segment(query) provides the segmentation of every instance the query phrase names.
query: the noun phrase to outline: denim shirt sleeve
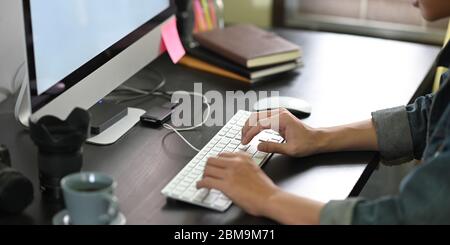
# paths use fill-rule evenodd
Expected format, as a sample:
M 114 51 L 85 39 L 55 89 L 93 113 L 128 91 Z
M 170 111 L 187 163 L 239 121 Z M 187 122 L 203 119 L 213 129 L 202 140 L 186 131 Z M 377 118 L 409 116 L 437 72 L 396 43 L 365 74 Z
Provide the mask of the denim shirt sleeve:
M 351 199 L 340 201 L 332 201 L 325 205 L 321 212 L 320 220 L 321 224 L 450 224 L 450 210 L 448 206 L 450 203 L 450 179 L 447 174 L 450 173 L 450 151 L 437 156 L 429 162 L 423 164 L 405 178 L 400 185 L 400 193 L 396 196 L 382 198 L 372 201 L 367 201 L 360 199 Z M 450 142 L 446 142 L 448 147 Z
M 372 120 L 376 130 L 379 149 L 381 155 L 382 163 L 389 165 L 393 165 L 403 163 L 412 160 L 413 158 L 420 159 L 424 150 L 426 142 L 426 137 L 428 122 L 428 117 L 433 99 L 433 95 L 426 95 L 428 96 L 419 97 L 414 103 L 409 105 L 378 111 L 372 113 Z
M 434 94 L 430 94 L 425 96 L 420 97 L 416 100 L 414 104 L 411 104 L 406 107 L 406 111 L 408 116 L 409 124 L 411 130 L 411 134 L 413 143 L 413 153 L 415 159 L 421 159 L 426 146 L 427 140 L 427 130 L 429 125 L 428 121 L 434 96 Z

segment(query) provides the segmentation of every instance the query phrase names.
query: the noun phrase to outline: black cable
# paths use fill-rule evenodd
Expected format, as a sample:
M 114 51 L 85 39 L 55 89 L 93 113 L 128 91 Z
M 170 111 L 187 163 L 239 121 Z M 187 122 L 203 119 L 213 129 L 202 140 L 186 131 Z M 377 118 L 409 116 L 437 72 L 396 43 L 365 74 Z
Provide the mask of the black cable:
M 152 69 L 150 70 L 160 77 L 160 83 L 151 89 L 141 89 L 126 85 L 123 85 L 114 90 L 112 94 L 106 97 L 107 100 L 113 96 L 118 93 L 122 93 L 121 95 L 116 95 L 119 97 L 126 97 L 123 99 L 109 99 L 118 104 L 134 101 L 147 98 L 153 96 L 162 96 L 170 100 L 170 94 L 162 90 L 161 90 L 166 84 L 166 79 L 164 75 L 156 70 Z M 138 94 L 134 96 L 127 95 L 123 93 L 133 94 Z

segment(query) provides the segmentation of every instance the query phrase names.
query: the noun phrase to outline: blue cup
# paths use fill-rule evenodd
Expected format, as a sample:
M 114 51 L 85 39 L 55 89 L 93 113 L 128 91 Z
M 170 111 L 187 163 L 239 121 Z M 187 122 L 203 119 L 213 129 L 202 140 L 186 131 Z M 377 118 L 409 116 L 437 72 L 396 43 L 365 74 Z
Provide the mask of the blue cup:
M 61 185 L 67 210 L 69 215 L 70 224 L 75 225 L 107 225 L 117 218 L 119 213 L 118 201 L 117 200 L 113 193 L 116 186 L 116 183 L 112 177 L 101 173 L 87 172 L 82 172 L 69 175 L 65 177 L 61 180 Z

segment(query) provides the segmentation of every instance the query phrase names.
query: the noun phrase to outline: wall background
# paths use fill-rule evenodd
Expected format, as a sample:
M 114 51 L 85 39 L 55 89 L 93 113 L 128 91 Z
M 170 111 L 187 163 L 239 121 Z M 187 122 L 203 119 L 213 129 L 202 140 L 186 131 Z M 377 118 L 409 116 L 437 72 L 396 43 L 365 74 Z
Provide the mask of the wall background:
M 237 23 L 251 23 L 263 27 L 271 27 L 272 9 L 273 0 L 224 0 L 225 14 L 225 21 L 230 24 Z
M 25 61 L 25 46 L 22 7 L 22 1 L 16 0 L 1 0 L 0 3 L 0 101 L 4 100 L 8 94 L 12 93 L 17 88 L 13 88 L 13 84 L 12 81 L 15 74 L 20 65 Z

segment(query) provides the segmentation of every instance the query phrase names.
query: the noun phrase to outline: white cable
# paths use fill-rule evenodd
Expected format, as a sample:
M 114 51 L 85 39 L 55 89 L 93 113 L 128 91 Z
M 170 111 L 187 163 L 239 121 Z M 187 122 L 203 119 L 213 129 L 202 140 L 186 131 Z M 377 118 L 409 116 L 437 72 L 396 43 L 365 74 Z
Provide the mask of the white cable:
M 140 94 L 141 95 L 147 95 L 151 94 L 147 91 L 140 89 L 132 87 L 126 85 L 122 85 L 118 88 L 125 90 L 126 91 L 128 91 Z
M 18 83 L 23 81 L 25 74 L 18 76 L 26 70 L 22 69 L 25 67 L 25 62 L 23 62 L 17 69 L 14 75 L 10 85 L 10 92 L 7 88 L 1 89 L 0 94 L 2 94 L 7 97 L 15 93 L 17 89 L 19 89 L 20 88 L 22 83 L 18 84 Z M 23 78 L 19 79 L 17 79 L 21 77 Z
M 211 111 L 211 107 L 209 103 L 208 104 L 208 99 L 202 94 L 193 92 L 177 91 L 179 92 L 186 93 L 190 95 L 201 97 L 203 98 L 203 103 L 207 106 L 206 115 L 206 116 L 200 124 L 185 128 L 175 128 L 172 126 L 168 124 L 163 124 L 163 127 L 169 130 L 171 130 L 175 133 L 189 146 L 194 150 L 198 152 L 200 152 L 200 150 L 194 146 L 183 136 L 182 136 L 180 132 L 185 131 L 190 131 L 198 128 L 204 125 L 207 121 L 210 115 Z M 178 92 L 168 92 L 168 94 L 173 94 Z
M 25 69 L 25 62 L 20 65 L 20 66 L 15 74 L 13 82 L 14 90 L 16 89 L 16 86 L 20 88 L 15 105 L 14 112 L 15 119 L 20 123 L 23 127 L 28 128 L 28 124 L 29 116 L 31 115 L 31 111 L 29 107 L 31 105 L 23 105 L 23 103 L 29 103 L 29 98 L 27 97 L 28 89 L 29 84 L 27 79 L 26 72 L 25 72 L 23 77 L 19 80 L 19 75 L 23 69 L 24 71 Z M 17 81 L 21 81 L 21 82 L 18 86 Z
M 24 81 L 25 74 L 24 72 L 27 71 L 24 69 L 25 67 L 26 62 L 23 62 L 16 71 L 16 72 L 13 79 L 12 90 L 14 94 L 18 88 L 19 89 L 22 85 L 23 79 Z M 21 73 L 24 73 L 24 74 L 20 76 L 19 76 Z
M 200 150 L 194 146 L 183 136 L 181 134 L 179 131 L 170 125 L 168 124 L 163 124 L 164 128 L 167 128 L 165 129 L 171 130 L 176 134 L 190 147 L 194 150 L 198 152 L 200 152 Z

